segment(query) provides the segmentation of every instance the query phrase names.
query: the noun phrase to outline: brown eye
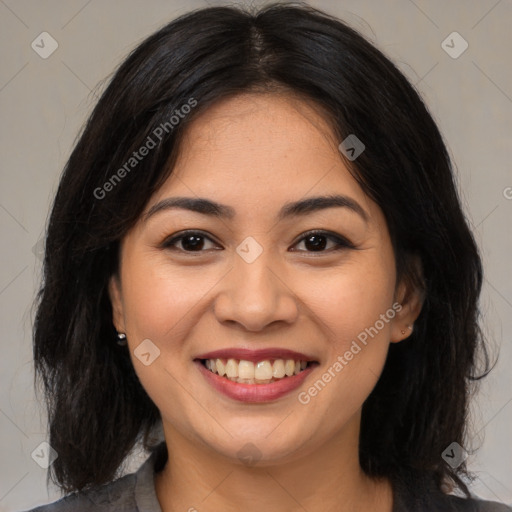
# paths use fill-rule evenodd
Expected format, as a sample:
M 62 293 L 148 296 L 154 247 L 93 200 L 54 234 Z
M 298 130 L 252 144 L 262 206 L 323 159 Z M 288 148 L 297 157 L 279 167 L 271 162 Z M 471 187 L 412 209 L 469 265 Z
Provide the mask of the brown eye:
M 314 231 L 306 234 L 299 242 L 296 246 L 303 243 L 305 248 L 306 252 L 327 252 L 350 248 L 354 248 L 353 244 L 341 236 L 322 231 Z M 332 246 L 328 247 L 328 246 L 330 241 Z
M 201 252 L 213 248 L 218 247 L 210 238 L 201 232 L 195 231 L 190 231 L 188 232 L 184 232 L 165 241 L 162 245 L 165 248 L 174 249 L 186 252 Z M 208 243 L 210 243 L 215 247 L 208 247 Z

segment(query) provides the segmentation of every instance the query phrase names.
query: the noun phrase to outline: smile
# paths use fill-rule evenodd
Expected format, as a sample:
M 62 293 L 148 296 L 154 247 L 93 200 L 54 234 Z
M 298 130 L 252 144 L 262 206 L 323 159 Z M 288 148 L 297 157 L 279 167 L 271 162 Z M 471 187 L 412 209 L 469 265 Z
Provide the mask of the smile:
M 246 360 L 228 359 L 217 358 L 215 359 L 206 359 L 201 361 L 204 366 L 213 373 L 237 383 L 244 384 L 258 385 L 267 384 L 299 374 L 307 368 L 309 362 L 302 360 L 286 359 L 264 360 L 255 362 Z
M 253 350 L 242 348 L 227 348 L 201 354 L 194 359 L 195 366 L 203 376 L 206 382 L 213 390 L 230 399 L 247 403 L 258 403 L 275 401 L 297 389 L 319 364 L 313 356 L 286 349 L 272 348 Z

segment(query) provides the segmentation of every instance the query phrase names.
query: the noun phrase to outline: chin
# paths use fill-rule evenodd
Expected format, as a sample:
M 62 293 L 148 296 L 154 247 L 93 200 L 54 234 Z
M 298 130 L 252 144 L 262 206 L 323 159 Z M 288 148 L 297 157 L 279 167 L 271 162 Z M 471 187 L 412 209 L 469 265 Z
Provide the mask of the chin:
M 209 439 L 209 446 L 222 456 L 248 466 L 255 466 L 262 467 L 288 463 L 305 456 L 314 449 L 311 442 L 311 434 L 304 432 L 302 436 L 298 433 L 295 435 L 286 428 L 277 435 L 276 425 L 280 422 L 274 423 L 270 429 L 266 424 L 264 429 L 257 431 L 253 428 L 244 435 L 239 435 L 214 441 Z

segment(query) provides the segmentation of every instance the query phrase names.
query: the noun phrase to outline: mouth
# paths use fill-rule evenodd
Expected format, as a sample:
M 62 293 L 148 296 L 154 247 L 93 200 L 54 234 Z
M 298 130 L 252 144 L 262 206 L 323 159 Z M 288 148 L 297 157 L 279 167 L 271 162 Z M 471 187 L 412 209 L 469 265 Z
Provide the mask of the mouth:
M 255 362 L 246 360 L 218 358 L 213 359 L 200 359 L 199 362 L 208 370 L 212 373 L 236 383 L 242 384 L 259 385 L 268 384 L 297 375 L 318 363 L 312 361 L 289 359 L 268 359 Z
M 265 402 L 275 400 L 291 392 L 301 385 L 310 373 L 318 366 L 319 362 L 304 354 L 286 350 L 267 350 L 251 351 L 242 349 L 221 350 L 202 355 L 194 359 L 194 363 L 210 385 L 217 391 L 232 399 L 245 402 Z

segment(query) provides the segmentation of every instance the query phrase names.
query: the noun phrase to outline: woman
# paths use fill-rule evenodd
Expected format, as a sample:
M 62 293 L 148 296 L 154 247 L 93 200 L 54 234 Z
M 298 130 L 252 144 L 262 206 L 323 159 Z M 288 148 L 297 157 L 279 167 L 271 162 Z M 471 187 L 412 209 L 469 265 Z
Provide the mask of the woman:
M 477 322 L 482 273 L 480 258 L 459 204 L 446 149 L 436 126 L 417 93 L 393 64 L 361 36 L 336 19 L 311 8 L 280 4 L 253 13 L 226 7 L 202 9 L 177 19 L 144 41 L 123 63 L 102 96 L 68 162 L 55 199 L 47 235 L 43 285 L 39 298 L 34 347 L 36 369 L 44 384 L 49 412 L 49 442 L 57 455 L 50 476 L 70 496 L 36 510 L 232 511 L 506 511 L 507 506 L 471 499 L 467 486 L 465 421 L 473 382 L 489 368 L 475 368 L 478 354 L 486 354 Z M 127 456 L 139 440 L 152 454 L 137 472 L 117 478 Z M 160 427 L 164 440 L 157 444 L 153 438 Z

